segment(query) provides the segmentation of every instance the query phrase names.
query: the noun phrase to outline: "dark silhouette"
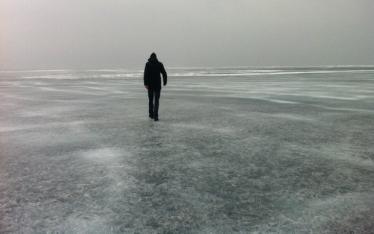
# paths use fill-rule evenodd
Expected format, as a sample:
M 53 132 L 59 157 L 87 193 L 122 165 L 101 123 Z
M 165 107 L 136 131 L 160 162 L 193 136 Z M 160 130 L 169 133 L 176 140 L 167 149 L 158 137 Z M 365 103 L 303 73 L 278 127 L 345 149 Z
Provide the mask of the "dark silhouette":
M 159 120 L 158 117 L 159 102 L 161 90 L 161 78 L 160 74 L 162 74 L 163 80 L 163 85 L 166 86 L 167 82 L 167 74 L 162 63 L 158 61 L 156 54 L 152 53 L 146 64 L 144 72 L 144 85 L 147 90 L 148 88 L 149 108 L 149 117 L 157 121 Z

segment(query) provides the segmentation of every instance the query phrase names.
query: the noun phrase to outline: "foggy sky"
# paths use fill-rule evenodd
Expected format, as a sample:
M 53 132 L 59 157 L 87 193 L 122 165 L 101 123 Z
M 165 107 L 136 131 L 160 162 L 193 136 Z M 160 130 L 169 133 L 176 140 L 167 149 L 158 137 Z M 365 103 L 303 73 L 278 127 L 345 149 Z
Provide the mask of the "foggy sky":
M 0 0 L 0 70 L 37 69 L 97 69 L 142 68 L 152 52 L 155 52 L 166 67 L 275 66 L 353 65 L 370 65 L 374 63 L 374 0 L 198 0 L 46 0 Z

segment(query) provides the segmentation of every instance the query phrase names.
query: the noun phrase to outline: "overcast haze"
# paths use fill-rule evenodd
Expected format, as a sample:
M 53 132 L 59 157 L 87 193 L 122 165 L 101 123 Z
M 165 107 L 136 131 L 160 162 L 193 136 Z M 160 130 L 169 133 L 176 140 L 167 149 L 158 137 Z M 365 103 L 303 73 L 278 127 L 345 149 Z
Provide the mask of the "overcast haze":
M 0 57 L 0 70 L 35 69 L 97 69 L 142 68 L 151 53 L 155 52 L 166 67 L 243 66 L 302 66 L 325 65 L 372 65 L 374 60 L 374 1 L 370 0 L 287 0 L 283 1 L 251 0 L 205 0 L 201 1 L 173 0 L 156 0 L 152 1 L 140 0 L 89 0 L 0 0 Z

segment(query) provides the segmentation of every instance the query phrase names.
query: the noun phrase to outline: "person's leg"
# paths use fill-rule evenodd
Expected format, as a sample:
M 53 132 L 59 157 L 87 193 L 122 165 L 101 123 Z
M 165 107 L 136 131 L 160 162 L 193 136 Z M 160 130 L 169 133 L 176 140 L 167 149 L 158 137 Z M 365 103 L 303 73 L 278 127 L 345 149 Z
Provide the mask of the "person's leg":
M 149 106 L 149 117 L 153 118 L 154 116 L 154 111 L 153 102 L 154 90 L 148 89 Z
M 158 116 L 159 102 L 161 90 L 155 90 L 155 98 L 154 113 L 154 118 L 155 120 L 158 119 Z

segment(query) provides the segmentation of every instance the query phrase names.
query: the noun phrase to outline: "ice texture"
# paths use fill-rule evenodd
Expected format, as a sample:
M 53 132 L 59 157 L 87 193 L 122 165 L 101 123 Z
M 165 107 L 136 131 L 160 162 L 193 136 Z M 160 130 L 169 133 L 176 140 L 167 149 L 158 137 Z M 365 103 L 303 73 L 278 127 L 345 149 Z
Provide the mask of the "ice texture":
M 277 68 L 193 68 L 167 69 L 169 73 L 168 85 L 162 89 L 158 123 L 148 118 L 148 102 L 146 90 L 143 86 L 142 70 L 105 70 L 3 71 L 0 75 L 0 233 L 326 233 L 374 233 L 374 67 Z

